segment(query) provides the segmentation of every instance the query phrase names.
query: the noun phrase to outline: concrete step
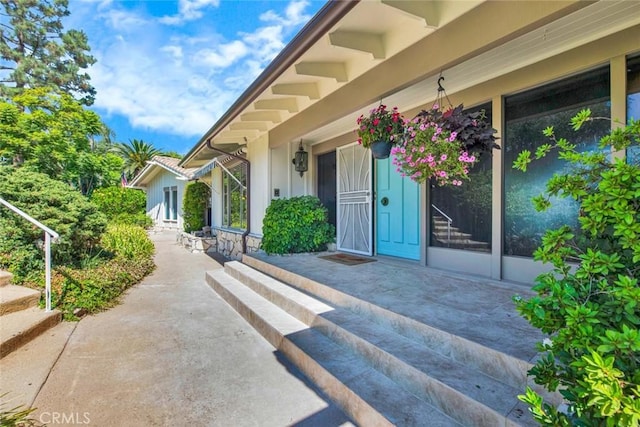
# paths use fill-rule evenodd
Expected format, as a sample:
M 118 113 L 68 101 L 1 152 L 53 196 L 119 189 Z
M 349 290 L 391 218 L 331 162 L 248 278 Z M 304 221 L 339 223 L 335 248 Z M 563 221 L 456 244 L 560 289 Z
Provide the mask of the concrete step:
M 456 238 L 464 240 L 465 239 L 471 239 L 472 235 L 468 233 L 461 232 L 457 229 L 452 228 L 449 234 L 446 228 L 444 229 L 435 229 L 434 228 L 433 233 L 441 238 L 442 239 L 446 239 L 449 235 L 452 239 L 456 239 Z
M 428 320 L 419 321 L 346 293 L 270 263 L 256 257 L 244 255 L 243 260 L 245 264 L 297 289 L 319 298 L 334 307 L 345 308 L 363 317 L 363 323 L 370 322 L 383 325 L 401 335 L 461 364 L 468 366 L 517 390 L 522 393 L 528 385 L 544 396 L 549 401 L 559 405 L 563 398 L 557 393 L 550 394 L 527 377 L 527 371 L 532 367 L 531 360 L 524 360 L 514 354 L 522 353 L 521 349 L 512 349 L 513 355 L 506 350 L 512 347 L 502 345 L 505 339 L 495 340 L 504 333 L 517 333 L 518 329 L 506 332 L 496 331 L 490 324 L 484 329 L 480 320 L 476 315 L 468 315 L 463 312 L 453 313 L 454 317 L 459 318 L 459 323 L 474 322 L 473 332 L 466 338 L 459 333 L 452 332 L 456 327 L 448 329 L 444 326 L 450 325 L 450 319 L 445 320 L 441 318 L 439 307 L 424 319 L 434 318 L 433 324 L 427 324 Z M 515 407 L 512 413 L 516 415 L 519 407 Z M 486 330 L 485 337 L 477 334 Z M 446 299 L 438 304 L 446 304 Z
M 36 397 L 49 375 L 52 369 L 66 345 L 77 324 L 76 322 L 63 322 L 51 328 L 36 338 L 12 352 L 0 360 L 0 383 L 2 391 L 10 394 L 15 401 L 16 406 L 32 407 Z
M 468 239 L 454 239 L 453 237 L 449 240 L 447 240 L 446 236 L 436 236 L 436 240 L 439 246 L 445 247 L 453 249 L 488 249 L 490 245 L 486 242 L 475 241 Z
M 241 263 L 233 262 L 225 265 L 226 273 L 248 286 L 254 291 L 313 328 L 321 332 L 332 340 L 364 359 L 366 363 L 394 381 L 400 386 L 464 425 L 534 425 L 533 420 L 525 416 L 526 408 L 515 397 L 523 391 L 503 383 L 475 369 L 466 363 L 460 363 L 430 348 L 424 344 L 411 340 L 380 323 L 372 322 L 348 309 L 334 308 L 317 300 Z
M 41 293 L 36 290 L 20 286 L 11 285 L 7 285 L 0 288 L 0 316 L 32 307 L 36 307 L 40 299 Z
M 13 274 L 8 272 L 9 271 L 0 270 L 0 287 L 6 286 L 6 285 L 10 284 L 13 277 Z
M 221 269 L 207 273 L 206 278 L 210 286 L 274 346 L 280 351 L 360 425 L 390 426 L 394 425 L 419 426 L 427 422 L 431 426 L 460 426 L 460 424 L 406 390 L 367 363 L 364 359 L 347 347 L 342 346 L 319 331 L 306 325 L 231 276 Z M 319 302 L 312 310 L 318 309 L 322 311 L 331 308 Z M 311 299 L 302 298 L 302 305 L 312 302 Z
M 55 310 L 50 312 L 46 312 L 36 307 L 31 307 L 23 310 L 6 314 L 1 317 L 0 322 L 0 358 L 3 358 L 12 352 L 54 326 L 61 322 L 62 317 L 60 312 Z

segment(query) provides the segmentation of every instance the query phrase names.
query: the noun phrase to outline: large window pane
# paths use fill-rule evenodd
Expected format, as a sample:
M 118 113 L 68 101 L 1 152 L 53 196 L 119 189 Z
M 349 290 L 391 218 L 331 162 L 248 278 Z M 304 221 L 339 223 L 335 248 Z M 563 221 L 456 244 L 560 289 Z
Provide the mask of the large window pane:
M 552 200 L 552 208 L 544 212 L 537 212 L 531 202 L 531 198 L 544 192 L 546 182 L 557 172 L 563 172 L 568 166 L 565 161 L 557 160 L 553 153 L 531 165 L 527 172 L 523 173 L 512 168 L 513 161 L 522 150 L 527 149 L 534 153 L 538 146 L 548 141 L 541 131 L 549 126 L 553 126 L 558 137 L 563 137 L 576 144 L 581 151 L 597 149 L 598 140 L 610 131 L 609 121 L 596 121 L 576 132 L 571 129 L 570 120 L 581 109 L 590 108 L 594 116 L 610 117 L 609 86 L 609 73 L 607 67 L 505 98 L 504 163 L 504 255 L 531 256 L 541 242 L 541 238 L 545 231 L 565 224 L 577 229 L 577 203 L 569 198 L 556 198 Z
M 168 187 L 163 188 L 164 194 L 164 204 L 163 202 L 164 208 L 164 218 L 165 220 L 169 220 L 171 219 L 170 212 L 171 207 L 170 200 L 170 192 Z
M 492 167 L 492 156 L 490 152 L 480 154 L 480 159 L 469 172 L 470 181 L 464 181 L 463 186 L 438 186 L 432 182 L 430 188 L 431 235 L 430 246 L 445 247 L 475 251 L 490 252 L 491 248 Z M 491 102 L 469 110 L 469 112 L 481 110 L 485 111 L 486 119 L 491 123 Z
M 631 119 L 640 120 L 640 56 L 629 58 L 627 62 L 627 120 Z M 636 164 L 640 163 L 640 146 L 634 146 L 627 149 L 627 162 Z
M 177 187 L 172 187 L 171 190 L 171 219 L 173 220 L 177 220 L 178 202 L 178 198 Z
M 223 172 L 223 195 L 222 199 L 223 221 L 223 225 L 230 228 L 243 229 L 247 229 L 246 214 L 247 207 L 246 192 L 246 166 L 243 162 L 224 171 Z

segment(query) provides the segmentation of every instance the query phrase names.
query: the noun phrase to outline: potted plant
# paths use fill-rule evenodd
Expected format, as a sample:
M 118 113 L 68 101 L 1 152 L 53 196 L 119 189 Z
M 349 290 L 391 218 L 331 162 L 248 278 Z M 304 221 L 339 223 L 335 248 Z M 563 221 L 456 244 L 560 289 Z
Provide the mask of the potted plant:
M 395 106 L 392 110 L 388 110 L 386 106 L 382 104 L 371 110 L 368 116 L 361 115 L 357 120 L 358 128 L 356 131 L 358 135 L 358 141 L 363 147 L 371 149 L 373 157 L 379 159 L 383 159 L 389 157 L 392 146 L 399 141 L 404 132 L 404 120 Z
M 432 178 L 440 185 L 452 185 L 459 186 L 467 179 L 470 168 L 476 163 L 481 152 L 500 147 L 495 142 L 495 131 L 485 119 L 483 111 L 464 113 L 462 105 L 442 112 L 435 103 L 431 110 L 424 110 L 405 126 L 405 133 L 401 143 L 392 148 L 391 153 L 395 156 L 393 163 L 399 172 L 417 182 L 423 182 Z

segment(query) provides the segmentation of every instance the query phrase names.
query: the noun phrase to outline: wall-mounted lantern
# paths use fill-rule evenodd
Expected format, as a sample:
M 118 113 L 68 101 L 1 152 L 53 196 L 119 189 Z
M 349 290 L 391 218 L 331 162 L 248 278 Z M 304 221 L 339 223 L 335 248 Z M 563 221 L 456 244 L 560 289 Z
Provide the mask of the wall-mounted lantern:
M 300 173 L 301 178 L 308 169 L 308 153 L 304 149 L 302 145 L 302 139 L 300 142 L 298 150 L 296 151 L 294 159 L 292 159 L 292 163 L 293 163 L 295 167 L 295 171 Z

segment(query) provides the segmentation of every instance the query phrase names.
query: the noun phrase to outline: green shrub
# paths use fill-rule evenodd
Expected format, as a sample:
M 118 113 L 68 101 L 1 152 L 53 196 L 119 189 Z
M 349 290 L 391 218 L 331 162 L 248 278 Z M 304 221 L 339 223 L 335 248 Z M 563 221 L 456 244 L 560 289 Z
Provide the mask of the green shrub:
M 154 246 L 144 229 L 138 226 L 122 224 L 113 224 L 108 226 L 107 230 L 103 235 L 101 239 L 101 247 L 118 257 L 133 260 L 149 258 L 154 254 Z
M 617 151 L 640 143 L 640 121 L 631 121 L 626 127 L 617 129 L 600 140 L 600 152 L 576 152 L 576 146 L 563 139 L 556 138 L 553 128 L 544 130 L 551 142 L 538 148 L 535 157 L 540 158 L 557 149 L 559 158 L 567 160 L 570 167 L 548 180 L 545 194 L 534 198 L 534 204 L 539 211 L 550 207 L 550 196 L 571 197 L 579 202 L 579 229 L 573 230 L 566 226 L 547 232 L 534 255 L 534 259 L 553 264 L 553 271 L 538 276 L 534 289 L 538 295 L 527 300 L 516 298 L 517 309 L 533 325 L 551 336 L 549 343 L 539 344 L 539 350 L 546 353 L 530 371 L 535 381 L 551 391 L 559 390 L 568 403 L 568 412 L 558 410 L 529 388 L 520 399 L 529 404 L 534 417 L 540 424 L 548 426 L 638 426 L 640 422 L 640 291 L 637 279 L 640 267 L 640 166 L 617 159 L 610 161 L 611 146 Z M 584 110 L 571 120 L 575 130 L 594 119 L 590 117 L 590 111 Z M 531 160 L 531 152 L 522 151 L 513 166 L 525 171 Z
M 81 194 L 64 183 L 51 179 L 46 175 L 23 168 L 0 167 L 0 196 L 59 234 L 60 238 L 58 242 L 52 245 L 52 255 L 54 264 L 77 264 L 90 255 L 98 243 L 101 235 L 106 226 L 106 218 L 100 213 L 95 205 L 91 203 Z M 32 272 L 44 270 L 44 252 L 42 248 L 44 232 L 27 221 L 4 207 L 0 207 L 0 268 L 8 269 L 15 274 L 15 280 L 19 283 Z
M 263 222 L 263 231 L 262 248 L 265 252 L 279 254 L 290 253 L 313 252 L 325 250 L 328 244 L 335 240 L 335 228 L 327 220 L 327 209 L 323 206 L 318 198 L 313 196 L 302 196 L 288 199 L 279 199 L 273 200 L 267 209 Z
M 153 270 L 155 266 L 151 257 L 139 257 L 134 260 L 121 257 L 117 257 L 92 268 L 79 269 L 68 267 L 57 267 L 52 276 L 52 305 L 57 309 L 61 310 L 65 319 L 70 320 L 75 318 L 74 309 L 84 309 L 89 314 L 98 312 L 115 305 L 124 291 L 141 280 Z
M 150 217 L 146 213 L 146 196 L 144 192 L 140 190 L 128 188 L 124 188 L 120 186 L 112 186 L 95 190 L 92 194 L 91 200 L 107 218 L 110 223 L 137 225 L 146 228 L 150 227 L 153 223 Z
M 88 313 L 94 313 L 115 305 L 124 291 L 140 281 L 154 269 L 153 259 L 154 247 L 145 230 L 138 226 L 119 224 L 110 224 L 101 239 L 101 246 L 106 252 L 95 258 L 92 264 L 88 263 L 81 268 L 62 266 L 55 268 L 52 280 L 52 305 L 63 312 L 65 319 L 74 319 L 74 309 L 83 309 Z M 110 260 L 104 257 L 109 255 L 113 257 Z
M 207 184 L 200 182 L 194 182 L 186 186 L 183 202 L 184 232 L 199 231 L 205 226 L 205 216 L 208 200 L 210 200 L 211 195 L 210 190 Z

